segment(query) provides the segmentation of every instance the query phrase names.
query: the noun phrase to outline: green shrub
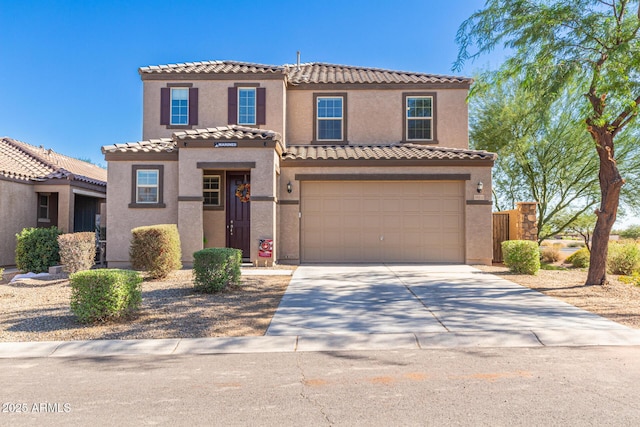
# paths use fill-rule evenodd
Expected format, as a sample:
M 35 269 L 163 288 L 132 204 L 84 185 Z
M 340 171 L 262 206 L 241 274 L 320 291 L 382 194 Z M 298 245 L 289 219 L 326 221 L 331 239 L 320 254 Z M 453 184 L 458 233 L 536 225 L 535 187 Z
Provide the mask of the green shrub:
M 549 263 L 553 263 L 559 260 L 561 256 L 560 252 L 561 244 L 553 244 L 552 246 L 548 246 L 540 248 L 540 255 L 543 262 Z
M 225 248 L 207 248 L 194 253 L 194 267 L 193 265 L 195 289 L 201 292 L 211 293 L 220 291 L 224 289 L 230 284 L 238 284 L 240 277 L 240 268 L 242 257 L 242 253 L 239 249 Z
M 95 261 L 96 250 L 95 233 L 89 232 L 82 232 L 78 233 L 69 233 L 58 236 L 58 243 L 59 247 L 60 261 L 65 271 L 69 273 L 73 273 L 84 270 L 89 270 L 94 265 Z
M 590 261 L 590 252 L 586 247 L 581 249 L 580 249 L 569 256 L 565 261 L 568 263 L 572 264 L 573 267 L 580 268 L 585 268 L 589 267 Z
M 16 257 L 15 260 L 17 268 L 24 272 L 31 272 L 35 273 L 46 272 L 50 266 L 59 265 L 59 248 L 57 238 L 62 232 L 56 226 L 49 228 L 26 228 L 16 235 L 17 243 L 15 253 Z
M 540 268 L 540 253 L 537 243 L 533 241 L 519 240 L 502 241 L 502 248 L 504 264 L 508 267 L 510 271 L 517 273 L 523 273 L 533 275 L 535 275 Z
M 131 230 L 132 234 L 131 244 L 129 254 L 131 263 L 134 269 L 148 271 L 151 277 L 156 278 L 164 278 L 172 271 L 182 268 L 181 259 L 180 238 L 176 224 L 162 224 L 158 225 L 138 227 Z
M 630 239 L 634 239 L 636 240 L 640 238 L 640 225 L 631 225 L 626 229 L 620 232 L 619 235 L 623 238 Z
M 622 243 L 610 242 L 609 246 L 607 262 L 609 273 L 613 274 L 630 275 L 636 272 L 640 271 L 640 249 L 635 242 Z
M 129 270 L 107 269 L 81 271 L 70 275 L 70 283 L 72 291 L 71 300 L 71 309 L 79 321 L 83 323 L 102 321 L 127 317 L 138 309 L 142 300 L 141 291 L 142 278 L 138 272 Z

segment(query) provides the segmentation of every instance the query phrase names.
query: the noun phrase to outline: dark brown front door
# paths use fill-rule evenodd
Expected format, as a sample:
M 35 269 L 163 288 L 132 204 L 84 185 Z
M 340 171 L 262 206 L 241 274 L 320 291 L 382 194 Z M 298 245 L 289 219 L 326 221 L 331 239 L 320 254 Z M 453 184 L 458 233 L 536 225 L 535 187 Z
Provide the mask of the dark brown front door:
M 227 247 L 241 249 L 245 259 L 250 258 L 250 203 L 249 199 L 250 191 L 247 185 L 250 183 L 250 173 L 242 173 L 234 172 L 227 174 L 227 189 L 226 193 L 227 203 L 226 217 L 227 223 Z

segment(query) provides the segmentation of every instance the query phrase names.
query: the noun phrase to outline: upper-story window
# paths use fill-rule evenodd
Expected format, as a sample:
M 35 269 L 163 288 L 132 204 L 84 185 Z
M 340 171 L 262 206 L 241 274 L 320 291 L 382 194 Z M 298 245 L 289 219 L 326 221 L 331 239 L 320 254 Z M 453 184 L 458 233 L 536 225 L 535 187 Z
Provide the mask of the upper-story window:
M 238 118 L 237 123 L 243 125 L 256 125 L 256 88 L 238 88 Z
M 189 107 L 189 88 L 171 88 L 171 116 L 170 125 L 187 125 L 189 121 L 189 117 L 188 113 Z
M 405 95 L 405 139 L 408 141 L 430 141 L 434 140 L 434 96 L 421 96 Z
M 346 104 L 346 95 L 342 94 L 315 94 L 315 140 L 319 142 L 324 141 L 346 141 L 346 128 L 345 124 L 346 120 L 345 116 Z
M 166 87 L 161 88 L 160 124 L 175 129 L 187 129 L 194 125 L 198 125 L 198 88 L 194 88 L 191 83 L 168 83 Z
M 266 124 L 266 88 L 260 87 L 260 83 L 235 83 L 233 87 L 228 87 L 228 124 L 234 124 L 254 126 Z

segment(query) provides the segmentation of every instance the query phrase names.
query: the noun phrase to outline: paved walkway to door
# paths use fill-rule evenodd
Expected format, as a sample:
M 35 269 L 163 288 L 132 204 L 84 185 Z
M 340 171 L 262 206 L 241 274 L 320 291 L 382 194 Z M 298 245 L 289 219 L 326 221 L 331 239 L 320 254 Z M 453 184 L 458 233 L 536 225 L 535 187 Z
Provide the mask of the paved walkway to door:
M 318 265 L 298 267 L 271 323 L 266 335 L 312 337 L 322 338 L 355 334 L 413 334 L 419 341 L 431 346 L 450 344 L 451 340 L 472 343 L 479 340 L 486 344 L 505 345 L 559 345 L 640 344 L 640 331 L 616 323 L 525 287 L 465 265 Z

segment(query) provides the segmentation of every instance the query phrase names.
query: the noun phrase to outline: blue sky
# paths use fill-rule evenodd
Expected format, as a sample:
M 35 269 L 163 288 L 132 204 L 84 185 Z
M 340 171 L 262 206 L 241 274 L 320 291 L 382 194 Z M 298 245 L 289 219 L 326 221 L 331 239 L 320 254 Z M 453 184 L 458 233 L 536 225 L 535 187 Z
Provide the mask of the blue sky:
M 47 147 L 64 154 L 105 164 L 99 147 L 109 144 L 134 141 L 141 139 L 142 87 L 137 70 L 141 66 L 205 60 L 236 60 L 277 65 L 296 62 L 296 51 L 301 51 L 302 60 L 386 68 L 442 74 L 458 74 L 470 76 L 480 67 L 497 67 L 499 59 L 484 58 L 458 73 L 452 73 L 451 68 L 457 53 L 455 34 L 462 21 L 484 5 L 484 0 L 417 0 L 393 1 L 330 0 L 311 2 L 290 1 L 212 0 L 111 0 L 107 1 L 85 0 L 0 0 L 0 135 Z

